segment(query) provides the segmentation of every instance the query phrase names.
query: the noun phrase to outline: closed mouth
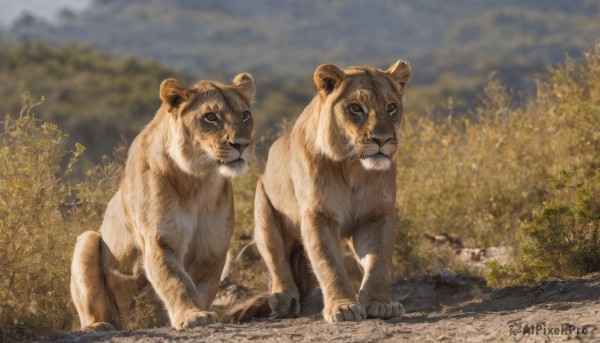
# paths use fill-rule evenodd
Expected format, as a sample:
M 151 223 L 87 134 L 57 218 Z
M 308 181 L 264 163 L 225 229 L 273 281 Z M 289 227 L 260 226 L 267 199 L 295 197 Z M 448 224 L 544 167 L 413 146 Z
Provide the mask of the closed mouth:
M 231 161 L 225 162 L 222 164 L 229 165 L 233 165 L 243 163 L 245 162 L 245 160 L 241 158 L 237 158 L 237 159 Z
M 379 152 L 372 155 L 365 156 L 362 158 L 388 158 L 390 157 L 381 152 Z

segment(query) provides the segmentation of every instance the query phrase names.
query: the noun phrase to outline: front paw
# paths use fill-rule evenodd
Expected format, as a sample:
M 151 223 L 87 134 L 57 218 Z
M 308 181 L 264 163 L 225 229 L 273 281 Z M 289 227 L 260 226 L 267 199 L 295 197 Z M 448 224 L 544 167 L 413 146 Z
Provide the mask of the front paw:
M 208 311 L 204 311 L 197 309 L 186 311 L 186 313 L 182 320 L 176 325 L 174 325 L 176 330 L 180 331 L 200 326 L 204 326 L 216 323 L 218 318 L 216 313 Z
M 333 302 L 323 310 L 323 315 L 325 320 L 330 323 L 333 323 L 345 321 L 361 321 L 366 318 L 366 314 L 362 306 L 358 302 L 350 300 L 342 300 L 340 301 L 335 301 Z
M 398 318 L 405 314 L 405 310 L 402 304 L 398 302 L 390 302 L 386 303 L 377 301 L 369 301 L 365 306 L 366 311 L 368 318 L 390 319 L 394 318 Z
M 300 306 L 298 296 L 291 295 L 286 293 L 273 293 L 269 298 L 269 305 L 272 311 L 271 317 L 276 318 L 284 318 L 297 317 L 300 311 Z

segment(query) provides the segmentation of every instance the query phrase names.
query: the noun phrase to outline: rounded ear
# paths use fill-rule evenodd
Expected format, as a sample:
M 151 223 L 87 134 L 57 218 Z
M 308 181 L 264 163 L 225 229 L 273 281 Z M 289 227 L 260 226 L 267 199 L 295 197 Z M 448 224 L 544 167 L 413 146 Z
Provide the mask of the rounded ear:
M 251 74 L 247 73 L 241 73 L 236 75 L 233 80 L 233 84 L 234 88 L 238 91 L 238 93 L 242 95 L 245 101 L 249 104 L 251 103 L 255 95 L 255 91 L 256 91 L 255 87 L 254 80 Z
M 169 112 L 176 108 L 183 102 L 188 99 L 188 91 L 180 82 L 173 78 L 170 78 L 165 80 L 161 83 L 159 92 L 161 100 L 166 107 Z
M 403 89 L 409 81 L 411 76 L 411 69 L 407 61 L 399 60 L 391 65 L 386 71 L 401 87 Z
M 314 77 L 314 82 L 317 87 L 323 96 L 326 96 L 333 92 L 340 84 L 345 77 L 344 72 L 334 65 L 330 64 L 322 64 L 315 70 Z

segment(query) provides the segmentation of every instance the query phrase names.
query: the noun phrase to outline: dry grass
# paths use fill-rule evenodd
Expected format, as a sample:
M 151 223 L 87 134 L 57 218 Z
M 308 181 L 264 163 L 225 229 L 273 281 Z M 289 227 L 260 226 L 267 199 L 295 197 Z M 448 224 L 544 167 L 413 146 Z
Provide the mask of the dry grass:
M 84 150 L 78 145 L 74 151 L 65 148 L 66 135 L 54 125 L 45 123 L 40 125 L 28 110 L 37 105 L 26 97 L 24 109 L 18 119 L 5 118 L 4 129 L 0 136 L 0 246 L 0 340 L 24 339 L 44 333 L 48 330 L 64 330 L 72 328 L 75 317 L 74 310 L 70 304 L 68 283 L 69 277 L 70 252 L 76 230 L 72 221 L 70 203 L 73 193 L 68 181 L 68 177 L 77 158 Z M 67 166 L 63 167 L 66 158 Z
M 0 137 L 0 238 L 0 341 L 32 338 L 62 330 L 71 330 L 78 327 L 78 318 L 70 300 L 69 281 L 72 250 L 77 236 L 84 230 L 94 230 L 98 228 L 107 202 L 118 187 L 124 156 L 122 147 L 118 148 L 114 158 L 105 158 L 104 162 L 87 172 L 82 182 L 76 183 L 70 179 L 79 157 L 86 150 L 77 143 L 73 149 L 66 145 L 68 135 L 64 133 L 55 125 L 39 121 L 31 111 L 35 106 L 40 105 L 26 95 L 22 112 L 18 118 L 5 117 Z
M 454 263 L 452 254 L 439 252 L 424 238 L 424 234 L 449 233 L 461 238 L 468 244 L 475 247 L 504 245 L 515 246 L 520 239 L 519 229 L 532 218 L 532 212 L 548 201 L 559 200 L 564 194 L 551 192 L 549 182 L 560 170 L 567 169 L 574 171 L 574 181 L 589 179 L 600 166 L 600 55 L 590 53 L 581 61 L 569 60 L 563 65 L 550 70 L 548 75 L 538 80 L 538 93 L 522 108 L 511 108 L 509 93 L 492 79 L 485 90 L 473 121 L 466 119 L 452 119 L 439 123 L 413 114 L 409 116 L 406 135 L 399 156 L 397 167 L 398 194 L 397 205 L 399 222 L 396 261 L 398 275 L 406 275 L 435 272 Z

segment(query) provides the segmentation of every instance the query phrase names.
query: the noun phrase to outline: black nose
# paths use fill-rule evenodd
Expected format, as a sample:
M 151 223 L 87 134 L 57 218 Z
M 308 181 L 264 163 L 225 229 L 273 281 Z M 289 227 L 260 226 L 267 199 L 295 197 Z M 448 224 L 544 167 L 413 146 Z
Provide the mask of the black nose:
M 233 142 L 229 142 L 229 145 L 233 148 L 237 150 L 241 153 L 250 145 L 249 143 Z
M 371 134 L 371 139 L 380 146 L 380 147 L 384 145 L 392 139 L 392 137 L 391 135 L 373 134 L 372 136 Z

